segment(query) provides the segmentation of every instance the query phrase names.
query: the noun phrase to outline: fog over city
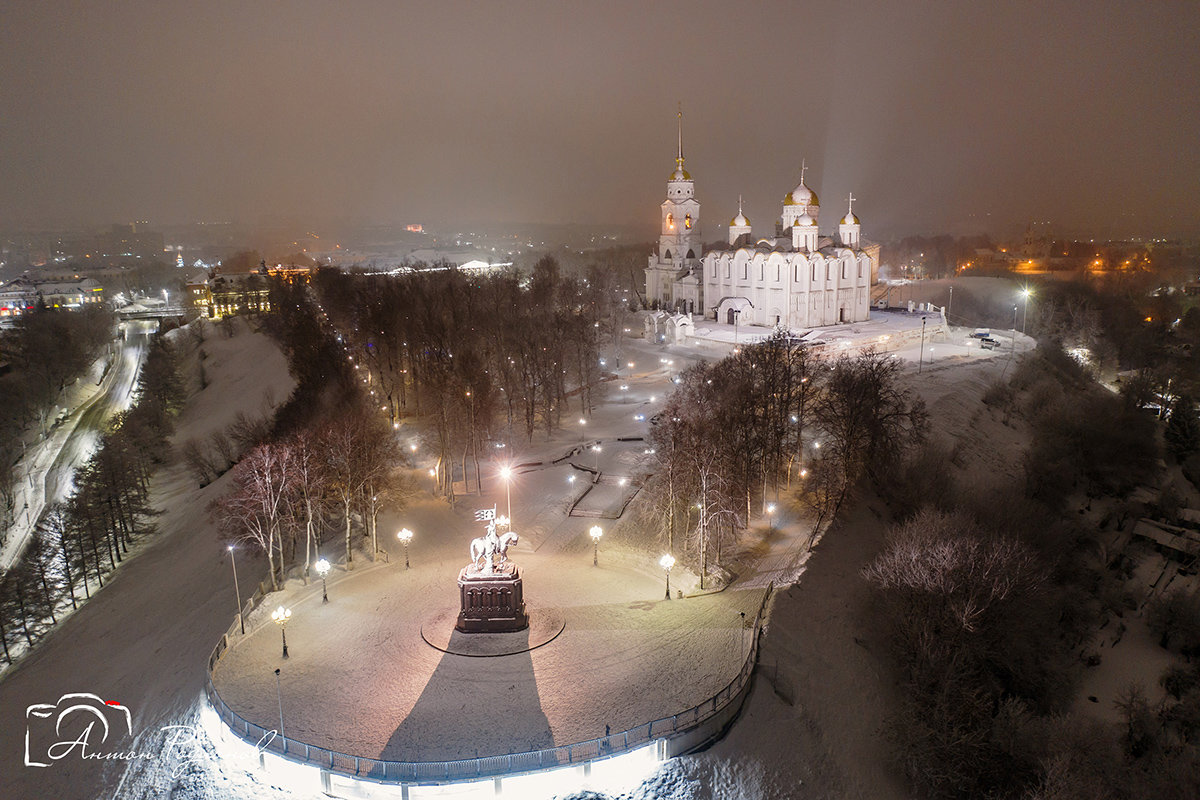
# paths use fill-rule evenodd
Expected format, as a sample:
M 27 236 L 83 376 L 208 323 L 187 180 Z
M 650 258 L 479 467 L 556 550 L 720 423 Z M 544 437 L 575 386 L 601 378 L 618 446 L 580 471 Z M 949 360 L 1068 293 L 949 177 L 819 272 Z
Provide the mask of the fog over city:
M 1 223 L 5 228 L 94 225 L 141 218 L 160 225 L 201 221 L 342 220 L 427 224 L 549 222 L 649 225 L 675 154 L 677 106 L 683 105 L 685 153 L 712 221 L 731 217 L 742 194 L 747 216 L 767 221 L 807 161 L 809 185 L 833 208 L 853 192 L 877 236 L 927 231 L 974 232 L 1047 221 L 1060 230 L 1108 237 L 1192 235 L 1200 228 L 1200 212 L 1191 197 L 1200 171 L 1200 81 L 1200 16 L 1193 2 L 1122 3 L 1086 3 L 635 3 L 189 3 L 171 2 L 8 4 L 0 34 Z

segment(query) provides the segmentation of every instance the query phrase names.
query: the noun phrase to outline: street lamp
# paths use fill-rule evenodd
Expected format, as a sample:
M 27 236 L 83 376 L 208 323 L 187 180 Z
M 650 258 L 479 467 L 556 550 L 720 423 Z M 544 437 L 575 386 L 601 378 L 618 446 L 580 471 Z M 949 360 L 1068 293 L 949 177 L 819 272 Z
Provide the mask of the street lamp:
M 274 672 L 277 680 L 277 697 L 280 721 L 280 735 L 283 740 L 284 738 L 284 750 L 286 753 L 286 737 L 284 729 L 284 722 L 281 695 L 281 688 L 280 684 L 281 680 L 281 670 L 277 667 Z
M 1014 316 L 1012 341 L 1010 349 L 1010 358 L 1015 352 L 1016 331 L 1018 307 L 1015 303 L 1013 309 Z
M 773 515 L 776 509 L 775 504 L 768 504 L 766 508 L 766 512 L 768 516 L 769 526 L 768 531 L 771 532 L 773 531 Z
M 597 444 L 593 446 L 593 448 L 595 454 L 594 463 L 597 475 L 597 480 L 599 477 L 599 454 L 602 450 L 601 445 Z
M 1024 308 L 1022 316 L 1022 326 L 1021 331 L 1025 335 L 1026 329 L 1028 306 L 1028 302 L 1033 290 L 1028 287 L 1023 288 L 1021 293 L 1024 299 Z
M 227 548 L 231 558 L 231 563 L 233 570 L 233 576 L 238 606 L 238 617 L 241 629 L 241 633 L 245 635 L 244 620 L 242 609 L 242 605 L 240 599 L 240 588 L 238 585 L 236 571 L 236 564 L 234 554 L 234 549 L 233 545 L 228 545 Z
M 322 579 L 323 589 L 323 603 L 327 603 L 328 599 L 327 592 L 326 577 L 330 569 L 330 563 L 324 558 L 322 558 L 315 563 L 316 570 Z
M 280 626 L 282 638 L 282 658 L 289 658 L 286 638 L 286 625 L 292 614 L 292 610 L 280 605 L 271 615 L 273 621 Z
M 397 534 L 397 538 L 404 544 L 406 569 L 410 567 L 409 560 L 409 544 L 413 537 L 413 531 L 407 528 L 402 528 Z
M 504 480 L 506 489 L 506 499 L 507 515 L 510 521 L 512 517 L 511 504 L 511 480 L 513 472 L 510 466 L 503 466 L 500 471 L 500 477 Z
M 664 569 L 666 577 L 666 583 L 665 600 L 671 600 L 669 579 L 670 571 L 675 563 L 675 558 L 669 554 L 664 554 L 659 562 L 660 566 Z
M 922 316 L 921 340 L 919 354 L 919 360 L 918 373 L 921 374 L 923 363 L 923 345 L 925 336 L 926 322 L 926 317 Z
M 594 526 L 590 528 L 589 532 L 594 544 L 594 549 L 593 566 L 598 566 L 598 544 L 603 534 L 603 529 L 599 526 Z

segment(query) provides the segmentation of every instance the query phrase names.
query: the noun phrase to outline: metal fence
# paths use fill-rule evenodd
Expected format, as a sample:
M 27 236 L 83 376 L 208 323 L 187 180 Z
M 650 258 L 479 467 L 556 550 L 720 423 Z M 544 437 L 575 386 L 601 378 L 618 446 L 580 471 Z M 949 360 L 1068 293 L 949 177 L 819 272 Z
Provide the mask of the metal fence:
M 205 685 L 209 701 L 227 727 L 244 742 L 294 761 L 361 779 L 387 783 L 415 783 L 434 784 L 523 773 L 586 762 L 627 752 L 656 740 L 669 739 L 687 734 L 697 734 L 696 746 L 717 738 L 736 714 L 748 691 L 756 664 L 767 603 L 773 589 L 773 583 L 765 593 L 753 621 L 750 648 L 737 676 L 713 696 L 682 712 L 603 737 L 541 750 L 460 760 L 420 762 L 391 761 L 350 755 L 278 735 L 274 729 L 264 728 L 240 716 L 223 701 L 212 682 L 212 670 L 226 649 L 232 632 L 222 637 L 210 655 Z

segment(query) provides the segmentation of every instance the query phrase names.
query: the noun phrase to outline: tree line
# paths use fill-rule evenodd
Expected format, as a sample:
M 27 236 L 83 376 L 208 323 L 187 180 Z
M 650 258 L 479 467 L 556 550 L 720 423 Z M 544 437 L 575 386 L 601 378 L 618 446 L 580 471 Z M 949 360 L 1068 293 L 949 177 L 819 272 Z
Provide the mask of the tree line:
M 396 428 L 414 416 L 428 420 L 436 462 L 434 481 L 439 492 L 453 498 L 457 480 L 467 489 L 481 490 L 488 449 L 511 448 L 516 441 L 531 441 L 537 432 L 552 435 L 573 403 L 586 415 L 593 407 L 592 393 L 601 379 L 600 348 L 603 341 L 614 341 L 623 333 L 622 297 L 610 272 L 594 266 L 584 278 L 562 275 L 554 258 L 546 256 L 536 262 L 529 276 L 514 272 L 467 274 L 452 268 L 418 269 L 399 275 L 364 275 L 322 270 L 313 284 L 323 306 L 342 335 L 348 359 L 371 399 Z
M 8 525 L 13 519 L 15 468 L 23 453 L 22 441 L 28 428 L 34 424 L 43 435 L 47 432 L 50 416 L 62 391 L 86 371 L 112 339 L 112 315 L 101 308 L 91 307 L 78 310 L 50 309 L 41 303 L 33 312 L 21 315 L 13 328 L 0 331 L 0 363 L 8 366 L 0 375 L 0 501 L 3 505 L 1 519 Z
M 1009 382 L 993 386 L 981 398 L 994 414 L 1026 419 L 1031 427 L 1023 479 L 1004 485 L 964 486 L 944 472 L 942 491 L 910 499 L 864 576 L 875 589 L 874 615 L 885 627 L 902 692 L 887 728 L 899 762 L 921 797 L 1053 800 L 1088 798 L 1196 797 L 1200 788 L 1200 673 L 1194 665 L 1170 670 L 1160 679 L 1168 698 L 1156 704 L 1134 686 L 1117 698 L 1118 724 L 1110 725 L 1069 714 L 1085 664 L 1100 661 L 1091 637 L 1107 623 L 1121 635 L 1124 615 L 1137 608 L 1138 599 L 1123 586 L 1133 564 L 1106 549 L 1113 525 L 1119 530 L 1142 513 L 1128 495 L 1157 476 L 1160 453 L 1153 417 L 1094 385 L 1083 367 L 1048 340 L 1019 366 Z M 1200 607 L 1190 595 L 1167 595 L 1149 606 L 1148 621 L 1165 645 L 1187 653 L 1198 652 Z M 1077 511 L 1097 501 L 1108 509 L 1099 524 L 1087 524 Z
M 665 535 L 665 548 L 694 560 L 702 577 L 707 574 L 714 558 L 719 563 L 721 549 L 782 491 L 800 498 L 815 514 L 814 534 L 837 510 L 851 488 L 863 475 L 880 475 L 901 459 L 905 450 L 922 440 L 928 424 L 923 402 L 900 384 L 898 360 L 872 350 L 860 354 L 826 358 L 781 331 L 760 342 L 744 347 L 720 361 L 699 363 L 680 374 L 677 386 L 653 420 L 650 440 L 657 468 L 647 484 L 646 512 Z
M 166 459 L 173 418 L 184 398 L 174 350 L 164 338 L 153 339 L 139 378 L 135 405 L 111 419 L 90 459 L 74 475 L 74 487 L 67 501 L 48 506 L 22 559 L 0 579 L 0 641 L 5 658 L 11 663 L 10 642 L 20 638 L 31 647 L 57 623 L 57 613 L 69 602 L 72 609 L 89 596 L 93 587 L 102 587 L 106 576 L 117 567 L 137 540 L 154 532 L 153 512 L 148 503 L 150 478 L 155 468 Z
M 270 586 L 276 590 L 294 567 L 306 580 L 323 547 L 338 540 L 347 565 L 353 565 L 356 549 L 366 540 L 372 553 L 379 552 L 378 516 L 385 507 L 402 509 L 412 488 L 405 473 L 408 463 L 398 444 L 392 427 L 348 362 L 331 326 L 322 323 L 320 313 L 303 283 L 272 279 L 271 314 L 258 317 L 262 328 L 281 345 L 297 383 L 292 395 L 278 408 L 273 421 L 254 422 L 240 417 L 229 430 L 206 443 L 194 442 L 185 452 L 195 478 L 202 486 L 229 472 L 228 489 L 210 504 L 209 510 L 227 541 L 244 544 L 267 557 Z

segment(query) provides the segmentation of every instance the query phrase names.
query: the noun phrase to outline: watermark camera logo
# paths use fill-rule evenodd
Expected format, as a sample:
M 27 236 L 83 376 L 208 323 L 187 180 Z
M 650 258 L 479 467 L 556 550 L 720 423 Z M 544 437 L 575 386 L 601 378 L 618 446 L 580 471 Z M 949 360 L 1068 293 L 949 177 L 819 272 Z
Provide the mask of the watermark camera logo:
M 35 704 L 28 707 L 26 714 L 27 724 L 24 762 L 27 767 L 47 767 L 68 756 L 77 749 L 80 758 L 120 758 L 122 754 L 102 753 L 99 748 L 112 738 L 114 745 L 121 736 L 132 736 L 132 721 L 129 709 L 120 703 L 103 700 L 93 693 L 69 693 L 61 696 L 56 704 Z

